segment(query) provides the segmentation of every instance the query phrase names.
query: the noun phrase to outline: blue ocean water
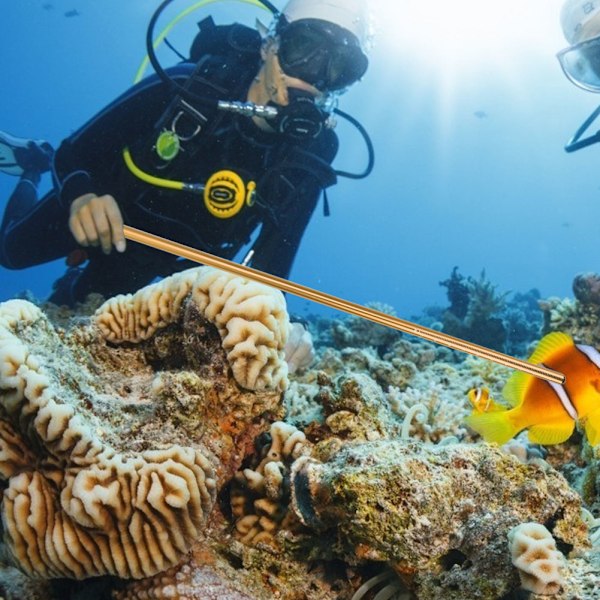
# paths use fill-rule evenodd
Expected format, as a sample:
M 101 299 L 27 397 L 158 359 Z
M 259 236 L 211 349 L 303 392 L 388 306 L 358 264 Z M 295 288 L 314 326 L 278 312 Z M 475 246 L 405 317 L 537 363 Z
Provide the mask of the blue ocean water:
M 597 168 L 600 145 L 568 156 L 563 149 L 564 143 L 598 103 L 597 97 L 574 87 L 563 75 L 554 54 L 565 45 L 558 19 L 561 0 L 491 1 L 456 0 L 451 14 L 442 0 L 429 2 L 379 0 L 373 3 L 375 32 L 368 75 L 340 99 L 340 108 L 357 117 L 370 132 L 376 151 L 376 168 L 367 180 L 342 180 L 328 192 L 332 216 L 324 217 L 321 203 L 305 235 L 290 279 L 360 303 L 377 300 L 393 306 L 399 316 L 408 318 L 431 304 L 446 304 L 445 289 L 439 286 L 457 265 L 462 274 L 478 277 L 483 269 L 499 291 L 525 292 L 536 287 L 543 296 L 570 296 L 574 274 L 597 269 L 597 224 L 600 220 L 600 179 Z M 0 50 L 3 55 L 0 128 L 17 135 L 46 139 L 56 144 L 130 85 L 145 53 L 144 39 L 147 22 L 158 2 L 143 0 L 24 0 L 0 3 Z M 221 23 L 237 20 L 252 25 L 257 16 L 268 22 L 268 15 L 256 8 L 233 1 L 212 3 L 179 24 L 168 38 L 185 52 L 195 32 L 195 22 L 210 13 Z M 19 272 L 0 268 L 0 301 L 28 290 L 41 299 L 49 293 L 52 281 L 64 271 L 62 260 Z M 367 158 L 363 142 L 353 129 L 340 122 L 341 149 L 335 165 L 342 170 L 362 170 Z M 0 176 L 1 211 L 16 179 Z M 295 312 L 319 310 L 306 301 L 289 298 Z M 192 2 L 177 0 L 168 14 L 172 17 Z M 178 60 L 165 48 L 160 55 L 166 64 Z

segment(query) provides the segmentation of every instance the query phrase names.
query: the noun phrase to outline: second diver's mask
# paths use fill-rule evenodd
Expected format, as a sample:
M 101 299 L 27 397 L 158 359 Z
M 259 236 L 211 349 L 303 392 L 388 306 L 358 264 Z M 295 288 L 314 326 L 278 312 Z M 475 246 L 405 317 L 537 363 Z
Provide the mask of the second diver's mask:
M 354 34 L 335 24 L 319 19 L 301 19 L 290 23 L 282 16 L 278 21 L 275 32 L 278 37 L 279 45 L 277 54 L 281 68 L 289 76 L 305 81 L 322 92 L 334 92 L 346 88 L 361 78 L 367 70 L 368 60 L 361 47 L 359 40 Z
M 558 53 L 557 57 L 564 73 L 570 81 L 579 87 L 588 91 L 596 92 L 600 92 L 600 35 L 565 49 Z
M 580 42 L 559 52 L 557 56 L 562 69 L 567 78 L 573 83 L 584 90 L 593 92 L 600 93 L 600 35 Z M 588 130 L 600 114 L 600 105 L 592 113 L 577 130 L 565 146 L 565 150 L 570 153 L 600 142 L 600 131 L 584 137 Z

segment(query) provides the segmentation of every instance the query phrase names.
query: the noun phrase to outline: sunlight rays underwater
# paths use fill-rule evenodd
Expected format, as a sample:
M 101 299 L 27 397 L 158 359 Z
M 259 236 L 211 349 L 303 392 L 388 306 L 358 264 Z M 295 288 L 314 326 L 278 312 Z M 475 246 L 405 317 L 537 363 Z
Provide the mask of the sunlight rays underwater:
M 364 182 L 344 182 L 330 190 L 331 218 L 323 218 L 321 207 L 316 211 L 291 274 L 293 280 L 362 303 L 376 299 L 394 305 L 400 315 L 409 317 L 431 301 L 446 301 L 438 284 L 458 263 L 465 274 L 477 275 L 483 267 L 502 289 L 525 290 L 537 285 L 544 295 L 568 295 L 575 271 L 597 269 L 594 226 L 600 217 L 597 199 L 597 150 L 593 148 L 567 157 L 561 146 L 598 102 L 598 96 L 576 89 L 563 77 L 554 54 L 565 45 L 558 21 L 562 0 L 490 1 L 372 0 L 375 30 L 370 69 L 364 80 L 342 98 L 339 106 L 360 119 L 372 135 L 378 156 L 374 173 Z M 111 0 L 101 5 L 83 1 L 78 18 L 66 19 L 62 11 L 69 3 L 57 0 L 55 11 L 32 11 L 25 5 L 6 5 L 0 11 L 11 25 L 0 45 L 15 57 L 4 75 L 11 81 L 21 81 L 0 102 L 15 134 L 46 138 L 56 144 L 130 84 L 144 54 L 143 34 L 152 8 L 143 0 L 124 4 Z M 251 10 L 240 16 L 238 2 L 218 2 L 176 28 L 172 41 L 184 51 L 195 30 L 195 21 L 211 13 L 220 22 L 240 20 L 252 26 L 256 17 L 265 19 L 264 11 Z M 30 286 L 43 298 L 49 292 L 49 264 L 34 272 L 1 271 L 3 300 Z M 340 126 L 341 150 L 336 163 L 340 168 L 362 167 L 364 147 Z M 10 193 L 12 180 L 1 181 L 4 198 Z M 178 0 L 173 15 L 190 3 Z M 35 45 L 18 44 L 24 39 L 35 39 Z M 59 47 L 52 41 L 58 37 L 66 42 Z M 350 269 L 358 274 L 352 279 L 345 274 Z M 36 74 L 23 80 L 18 73 Z M 166 51 L 165 63 L 175 59 Z

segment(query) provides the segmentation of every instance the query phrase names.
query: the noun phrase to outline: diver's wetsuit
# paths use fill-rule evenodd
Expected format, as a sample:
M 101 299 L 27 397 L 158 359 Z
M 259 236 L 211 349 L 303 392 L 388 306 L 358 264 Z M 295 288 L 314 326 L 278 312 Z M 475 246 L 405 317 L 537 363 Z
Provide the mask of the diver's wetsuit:
M 20 269 L 65 256 L 79 248 L 68 228 L 69 207 L 76 198 L 86 193 L 112 194 L 121 208 L 125 224 L 228 258 L 233 258 L 260 225 L 260 232 L 253 246 L 254 254 L 248 265 L 287 278 L 301 238 L 323 189 L 335 182 L 335 174 L 330 166 L 338 147 L 337 135 L 326 129 L 315 139 L 298 141 L 262 131 L 248 118 L 196 106 L 208 119 L 200 133 L 185 143 L 176 158 L 169 163 L 159 160 L 154 148 L 159 132 L 170 126 L 180 107 L 168 110 L 177 94 L 154 75 L 133 87 L 62 143 L 54 157 L 55 188 L 22 217 L 4 223 L 0 236 L 0 263 L 9 268 Z M 72 269 L 56 283 L 51 301 L 69 304 L 82 300 L 92 291 L 106 296 L 134 291 L 155 279 L 194 265 L 171 255 L 128 241 L 126 252 L 106 255 L 98 248 L 86 248 L 90 260 L 82 268 Z M 173 180 L 204 183 L 215 172 L 226 169 L 236 172 L 246 184 L 251 180 L 256 182 L 255 201 L 230 218 L 216 218 L 207 210 L 202 195 L 158 187 L 138 179 L 125 165 L 121 151 L 128 146 L 136 163 L 142 170 L 159 177 Z M 217 99 L 245 100 L 248 89 L 261 64 L 258 43 L 242 60 L 234 56 L 207 56 L 196 74 L 195 93 Z M 197 65 L 184 62 L 167 72 L 182 85 L 187 81 Z M 196 126 L 184 113 L 177 125 L 191 132 Z

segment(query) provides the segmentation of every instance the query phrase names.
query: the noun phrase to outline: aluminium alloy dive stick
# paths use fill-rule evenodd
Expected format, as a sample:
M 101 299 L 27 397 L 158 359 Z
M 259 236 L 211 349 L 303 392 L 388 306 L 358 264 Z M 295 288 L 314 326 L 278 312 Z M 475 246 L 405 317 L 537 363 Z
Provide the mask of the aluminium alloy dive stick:
M 544 380 L 562 385 L 565 381 L 565 376 L 561 373 L 541 365 L 533 364 L 464 340 L 413 323 L 314 289 L 213 255 L 166 239 L 132 227 L 124 225 L 124 234 L 127 239 L 160 250 L 249 279 L 280 290 L 371 321 L 432 342 L 529 374 Z

